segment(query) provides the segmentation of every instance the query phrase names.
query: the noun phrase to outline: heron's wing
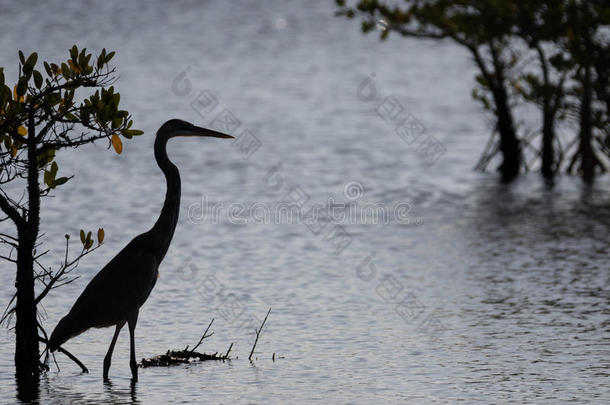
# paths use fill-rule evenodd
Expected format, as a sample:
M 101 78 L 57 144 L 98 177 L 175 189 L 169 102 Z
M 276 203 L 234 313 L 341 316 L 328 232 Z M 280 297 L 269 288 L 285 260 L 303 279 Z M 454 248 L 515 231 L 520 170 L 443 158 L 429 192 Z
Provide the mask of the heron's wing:
M 82 325 L 89 327 L 101 327 L 113 325 L 118 322 L 126 320 L 128 314 L 132 311 L 139 308 L 146 300 L 156 282 L 158 271 L 158 262 L 153 254 L 142 249 L 133 248 L 129 249 L 129 245 L 118 254 L 94 277 L 77 300 L 71 310 L 69 316 Z

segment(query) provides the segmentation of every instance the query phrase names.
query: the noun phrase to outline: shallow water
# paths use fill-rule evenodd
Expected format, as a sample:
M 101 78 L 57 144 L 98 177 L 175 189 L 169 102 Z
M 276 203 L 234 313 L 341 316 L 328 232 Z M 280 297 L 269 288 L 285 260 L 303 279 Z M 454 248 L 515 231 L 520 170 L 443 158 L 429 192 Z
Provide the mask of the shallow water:
M 64 345 L 91 369 L 86 375 L 61 354 L 41 382 L 41 402 L 48 403 L 288 403 L 328 402 L 353 403 L 463 402 L 468 403 L 548 402 L 605 403 L 610 399 L 609 245 L 610 181 L 605 177 L 587 190 L 578 179 L 561 178 L 551 190 L 535 175 L 525 176 L 510 188 L 498 185 L 496 175 L 471 171 L 490 130 L 477 105 L 469 97 L 473 71 L 467 54 L 452 45 L 391 39 L 385 43 L 359 33 L 357 22 L 333 18 L 333 2 L 312 4 L 264 1 L 246 7 L 239 2 L 179 2 L 173 4 L 100 2 L 43 9 L 0 1 L 0 65 L 10 66 L 18 49 L 38 50 L 44 60 L 62 56 L 74 42 L 93 50 L 116 49 L 122 101 L 146 135 L 125 143 L 121 157 L 101 144 L 60 156 L 61 170 L 77 175 L 43 206 L 45 242 L 54 249 L 47 265 L 61 261 L 63 234 L 103 226 L 107 242 L 78 268 L 81 279 L 56 291 L 44 301 L 45 324 L 50 331 L 96 272 L 132 237 L 149 229 L 161 208 L 165 184 L 152 156 L 153 133 L 167 118 L 180 117 L 208 126 L 226 109 L 232 114 L 235 134 L 252 133 L 260 146 L 256 149 L 222 140 L 174 140 L 168 152 L 182 172 L 183 189 L 181 218 L 155 290 L 140 312 L 137 334 L 138 359 L 196 343 L 212 317 L 214 334 L 201 348 L 205 352 L 225 351 L 232 341 L 235 361 L 140 369 L 140 382 L 130 385 L 127 329 L 119 338 L 111 370 L 112 385 L 101 384 L 101 366 L 113 329 L 91 330 Z M 438 140 L 446 152 L 433 156 L 400 138 L 383 102 L 389 96 L 423 125 L 422 139 Z M 0 396 L 5 403 L 15 403 L 12 332 L 0 332 Z M 319 231 L 302 218 L 316 204 L 335 207 L 333 221 Z M 246 360 L 257 326 L 270 306 L 272 311 L 257 347 L 256 362 Z M 7 302 L 13 291 L 14 270 L 5 264 L 0 301 Z M 289 200 L 305 203 L 291 216 L 280 208 Z

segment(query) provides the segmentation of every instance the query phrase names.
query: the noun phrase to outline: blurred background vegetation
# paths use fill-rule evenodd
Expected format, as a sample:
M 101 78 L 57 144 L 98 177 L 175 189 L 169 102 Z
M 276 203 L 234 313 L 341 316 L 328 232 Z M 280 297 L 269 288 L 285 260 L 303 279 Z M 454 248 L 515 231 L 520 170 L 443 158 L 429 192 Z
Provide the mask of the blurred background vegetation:
M 591 182 L 596 174 L 607 171 L 610 154 L 610 87 L 608 67 L 610 63 L 610 3 L 602 0 L 587 1 L 567 0 L 563 1 L 435 0 L 420 0 L 396 2 L 361 0 L 354 4 L 341 0 L 337 0 L 338 15 L 361 20 L 362 31 L 366 33 L 379 31 L 382 41 L 392 32 L 408 37 L 453 41 L 469 51 L 478 70 L 472 96 L 494 115 L 495 121 L 494 137 L 485 150 L 476 168 L 484 169 L 495 154 L 500 153 L 503 158 L 499 170 L 505 182 L 513 181 L 522 170 L 527 170 L 539 160 L 540 173 L 549 180 L 561 170 L 579 174 L 585 182 Z M 515 125 L 514 106 L 525 103 L 532 104 L 539 112 L 539 128 L 527 132 Z M 575 127 L 572 140 L 562 144 L 556 134 L 558 125 L 566 123 Z M 525 148 L 532 148 L 535 152 L 532 160 L 525 159 Z

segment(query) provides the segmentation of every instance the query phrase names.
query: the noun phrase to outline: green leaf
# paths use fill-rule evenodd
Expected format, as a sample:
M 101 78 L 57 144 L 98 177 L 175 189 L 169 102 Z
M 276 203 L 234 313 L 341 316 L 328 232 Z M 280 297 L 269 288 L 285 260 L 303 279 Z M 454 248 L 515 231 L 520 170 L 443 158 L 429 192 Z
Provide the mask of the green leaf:
M 37 62 L 38 54 L 35 52 L 31 54 L 26 61 L 25 65 L 30 66 L 28 67 L 33 68 Z
M 53 161 L 49 170 L 45 170 L 44 175 L 44 183 L 52 189 L 56 187 L 57 183 L 57 181 L 55 178 L 58 170 L 58 166 L 56 162 L 54 161 Z
M 18 52 L 18 53 L 20 61 L 22 65 L 25 65 L 25 58 L 23 53 L 20 49 Z
M 69 179 L 68 177 L 62 177 L 55 179 L 53 182 L 53 188 L 57 186 L 65 184 Z
M 56 175 L 58 170 L 58 166 L 56 162 L 54 160 L 51 165 L 50 171 L 52 175 L 53 180 L 54 179 Z
M 11 89 L 6 86 L 0 86 L 0 109 L 5 109 L 5 107 L 11 95 L 11 91 L 9 90 Z
M 46 72 L 48 76 L 53 76 L 52 70 L 49 64 L 45 61 L 44 60 L 43 64 Z
M 75 122 L 76 122 L 80 121 L 78 117 L 71 113 L 68 113 L 64 116 L 69 120 Z
M 70 69 L 66 63 L 62 63 L 61 66 L 61 70 L 64 77 L 69 78 L 71 74 L 70 71 Z
M 23 77 L 27 80 L 29 80 L 31 76 L 33 70 L 32 66 L 28 65 L 24 65 L 22 70 L 24 75 Z
M 55 155 L 55 150 L 51 149 L 52 150 L 47 150 L 39 154 L 37 158 L 38 160 L 38 168 L 41 168 L 45 166 L 53 160 Z
M 140 130 L 132 129 L 125 129 L 120 132 L 127 137 L 128 136 L 138 136 L 144 134 L 144 132 Z
M 73 61 L 77 61 L 78 55 L 78 50 L 76 45 L 72 45 L 74 46 L 70 49 L 70 56 Z
M 35 70 L 33 72 L 34 82 L 35 86 L 39 89 L 41 88 L 43 83 L 43 79 L 42 75 L 39 71 Z
M 45 170 L 44 173 L 44 182 L 48 187 L 52 188 L 53 179 L 51 178 L 51 174 L 49 171 Z
M 22 79 L 20 79 L 17 85 L 16 91 L 18 96 L 24 96 L 27 90 L 27 85 L 26 81 Z
M 116 129 L 117 128 L 121 125 L 123 120 L 120 118 L 116 118 L 112 120 L 112 129 Z
M 80 238 L 83 245 L 84 245 L 86 241 L 85 237 L 85 233 L 84 230 L 81 229 L 80 232 Z
M 77 61 L 79 66 L 84 66 L 85 64 L 85 53 L 86 49 L 83 49 L 78 56 L 78 60 Z

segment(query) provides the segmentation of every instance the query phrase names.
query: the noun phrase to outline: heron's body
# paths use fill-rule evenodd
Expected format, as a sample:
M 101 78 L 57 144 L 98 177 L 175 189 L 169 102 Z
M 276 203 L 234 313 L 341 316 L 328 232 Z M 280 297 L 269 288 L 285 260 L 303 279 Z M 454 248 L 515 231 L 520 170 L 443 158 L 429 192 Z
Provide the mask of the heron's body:
M 68 314 L 62 318 L 52 334 L 49 347 L 52 351 L 69 339 L 91 328 L 103 328 L 126 322 L 130 312 L 141 307 L 148 297 L 156 282 L 160 261 L 148 247 L 149 236 L 145 233 L 135 238 L 110 261 L 91 281 L 79 297 Z
M 134 335 L 139 309 L 147 299 L 158 278 L 158 268 L 169 248 L 178 219 L 180 200 L 180 176 L 177 168 L 169 159 L 166 152 L 167 141 L 174 136 L 209 136 L 227 138 L 231 136 L 197 127 L 180 120 L 170 120 L 161 127 L 155 140 L 155 157 L 166 178 L 167 186 L 165 201 L 158 220 L 150 230 L 136 237 L 111 260 L 91 281 L 79 297 L 68 314 L 62 318 L 52 333 L 48 343 L 49 350 L 53 351 L 71 338 L 93 327 L 98 328 L 116 326 L 115 333 L 104 362 L 104 379 L 107 379 L 113 348 L 119 333 L 124 324 L 128 322 L 130 333 L 131 355 L 130 363 L 133 377 L 137 380 L 137 365 L 135 361 L 135 340 Z

